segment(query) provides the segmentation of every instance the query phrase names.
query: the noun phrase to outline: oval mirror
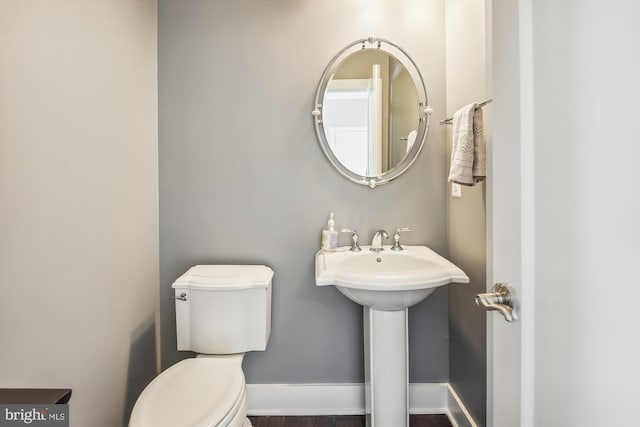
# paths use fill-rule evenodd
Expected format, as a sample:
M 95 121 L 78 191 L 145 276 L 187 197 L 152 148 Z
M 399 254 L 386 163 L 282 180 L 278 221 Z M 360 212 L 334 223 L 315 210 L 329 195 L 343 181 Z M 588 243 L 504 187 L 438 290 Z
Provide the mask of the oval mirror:
M 350 44 L 333 57 L 323 74 L 316 94 L 315 107 L 313 111 L 316 133 L 323 151 L 338 172 L 354 182 L 374 187 L 389 182 L 407 170 L 416 159 L 422 149 L 427 134 L 431 110 L 422 76 L 413 60 L 403 49 L 387 40 L 370 37 Z

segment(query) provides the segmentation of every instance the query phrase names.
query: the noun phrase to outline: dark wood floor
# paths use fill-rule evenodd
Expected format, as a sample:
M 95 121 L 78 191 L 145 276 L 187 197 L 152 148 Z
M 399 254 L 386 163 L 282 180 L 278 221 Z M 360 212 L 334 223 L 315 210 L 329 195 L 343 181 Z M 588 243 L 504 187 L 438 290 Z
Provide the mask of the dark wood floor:
M 364 416 L 261 416 L 259 417 L 251 416 L 249 417 L 254 427 L 365 427 L 365 420 Z M 446 415 L 442 414 L 428 415 L 410 415 L 410 427 L 453 427 Z

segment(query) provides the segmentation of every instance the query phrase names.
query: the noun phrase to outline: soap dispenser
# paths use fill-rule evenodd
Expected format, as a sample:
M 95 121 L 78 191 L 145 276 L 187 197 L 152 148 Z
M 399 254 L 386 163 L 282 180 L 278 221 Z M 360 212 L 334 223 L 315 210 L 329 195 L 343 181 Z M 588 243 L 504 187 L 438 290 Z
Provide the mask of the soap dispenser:
M 335 223 L 333 216 L 333 212 L 332 212 L 329 219 L 327 224 L 327 228 L 323 229 L 322 234 L 321 246 L 321 250 L 328 251 L 332 251 L 336 250 L 338 242 L 338 232 L 334 229 Z

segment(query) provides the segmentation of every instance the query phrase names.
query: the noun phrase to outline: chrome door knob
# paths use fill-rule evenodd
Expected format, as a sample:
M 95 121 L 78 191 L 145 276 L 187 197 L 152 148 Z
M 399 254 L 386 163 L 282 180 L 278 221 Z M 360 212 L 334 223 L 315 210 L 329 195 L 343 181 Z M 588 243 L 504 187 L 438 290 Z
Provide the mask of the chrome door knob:
M 502 314 L 506 321 L 511 322 L 518 320 L 518 316 L 515 306 L 513 293 L 513 288 L 506 283 L 495 283 L 491 293 L 487 293 L 477 294 L 475 298 L 475 303 L 479 306 L 483 307 L 487 310 L 493 310 L 498 311 Z

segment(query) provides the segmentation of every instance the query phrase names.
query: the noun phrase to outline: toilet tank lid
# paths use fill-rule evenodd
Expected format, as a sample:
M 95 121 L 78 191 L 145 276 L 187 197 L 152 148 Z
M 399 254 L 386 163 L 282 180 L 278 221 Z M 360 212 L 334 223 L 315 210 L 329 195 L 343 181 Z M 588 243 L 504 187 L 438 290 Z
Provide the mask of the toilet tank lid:
M 222 290 L 230 290 L 260 288 L 267 288 L 271 283 L 273 272 L 269 267 L 262 265 L 197 265 L 192 267 L 175 281 L 172 286 L 175 289 Z

